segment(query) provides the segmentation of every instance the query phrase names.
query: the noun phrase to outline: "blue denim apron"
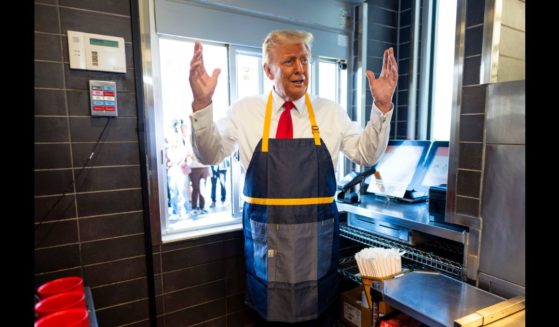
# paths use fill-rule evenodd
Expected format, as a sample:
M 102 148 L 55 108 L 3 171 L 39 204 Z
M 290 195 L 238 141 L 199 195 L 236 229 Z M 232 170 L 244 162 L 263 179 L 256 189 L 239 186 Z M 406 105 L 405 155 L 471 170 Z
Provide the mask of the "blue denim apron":
M 243 212 L 243 220 L 247 277 L 246 303 L 268 321 L 298 322 L 315 319 L 337 298 L 337 269 L 339 242 L 339 221 L 337 208 L 334 199 L 336 184 L 334 169 L 329 151 L 320 137 L 309 96 L 304 95 L 314 138 L 298 139 L 269 139 L 269 132 L 273 100 L 270 92 L 267 103 L 263 137 L 256 147 L 247 171 L 244 186 L 245 202 Z

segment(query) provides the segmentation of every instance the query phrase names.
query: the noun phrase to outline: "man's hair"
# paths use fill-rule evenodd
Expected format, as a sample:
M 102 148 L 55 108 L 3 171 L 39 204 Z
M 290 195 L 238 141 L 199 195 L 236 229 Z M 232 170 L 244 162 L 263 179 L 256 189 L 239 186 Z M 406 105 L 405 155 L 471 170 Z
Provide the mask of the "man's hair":
M 265 39 L 263 43 L 262 48 L 263 62 L 269 64 L 269 56 L 271 49 L 276 47 L 279 45 L 302 43 L 305 45 L 310 55 L 311 49 L 311 44 L 313 39 L 313 35 L 309 32 L 297 30 L 276 30 L 269 33 Z

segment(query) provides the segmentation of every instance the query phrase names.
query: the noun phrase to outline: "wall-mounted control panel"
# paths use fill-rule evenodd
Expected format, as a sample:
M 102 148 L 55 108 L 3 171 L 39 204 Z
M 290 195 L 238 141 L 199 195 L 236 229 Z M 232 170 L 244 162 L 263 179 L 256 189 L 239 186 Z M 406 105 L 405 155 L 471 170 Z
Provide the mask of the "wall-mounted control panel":
M 108 81 L 90 80 L 89 83 L 90 100 L 91 114 L 93 116 L 118 116 L 117 97 L 116 82 L 112 81 Z
M 125 47 L 124 38 L 118 37 L 94 34 L 67 30 L 69 54 L 70 68 L 74 69 L 91 70 L 113 72 L 126 73 L 126 68 Z

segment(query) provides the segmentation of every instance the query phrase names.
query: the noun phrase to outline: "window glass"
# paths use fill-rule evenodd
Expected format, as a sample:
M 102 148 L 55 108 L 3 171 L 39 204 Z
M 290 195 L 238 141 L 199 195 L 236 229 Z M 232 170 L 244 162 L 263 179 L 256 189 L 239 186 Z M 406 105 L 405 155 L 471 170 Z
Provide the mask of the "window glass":
M 261 75 L 262 66 L 260 57 L 252 55 L 242 54 L 237 54 L 236 57 L 237 81 L 237 99 L 240 99 L 244 97 L 260 94 L 261 82 Z
M 433 98 L 431 126 L 431 140 L 449 140 L 450 136 L 452 102 L 454 74 L 455 36 L 457 0 L 447 0 L 445 1 L 437 1 L 435 14 L 436 20 L 435 24 L 434 51 L 433 82 Z
M 167 170 L 167 197 L 162 202 L 167 208 L 164 234 L 196 230 L 238 223 L 239 221 L 231 215 L 230 202 L 230 159 L 226 159 L 222 164 L 213 166 L 202 165 L 195 157 L 191 144 L 191 129 L 189 116 L 192 112 L 191 105 L 193 99 L 188 79 L 190 59 L 193 53 L 194 42 L 161 37 L 160 42 L 160 55 L 162 118 L 165 141 L 165 158 Z M 229 105 L 227 47 L 223 45 L 204 44 L 204 62 L 210 75 L 215 67 L 222 69 L 213 99 L 214 121 L 224 116 Z
M 339 95 L 337 89 L 338 83 L 336 83 L 337 79 L 337 65 L 335 62 L 325 61 L 320 60 L 319 65 L 319 74 L 320 78 L 319 82 L 319 96 L 323 97 L 339 103 Z M 322 84 L 320 81 L 323 81 Z
M 347 99 L 347 70 L 341 68 L 340 64 L 335 60 L 330 59 L 320 58 L 318 65 L 318 73 L 319 79 L 318 84 L 319 96 L 336 102 L 346 109 Z M 338 157 L 338 161 L 336 167 L 336 175 L 338 180 L 344 177 L 344 155 L 340 154 Z
M 244 173 L 240 168 L 237 152 L 220 165 L 212 166 L 204 166 L 198 162 L 192 150 L 190 120 L 192 96 L 188 79 L 190 59 L 193 53 L 194 42 L 190 40 L 160 37 L 160 58 L 162 118 L 165 141 L 164 158 L 167 170 L 166 179 L 167 195 L 160 205 L 167 207 L 163 233 L 168 235 L 179 232 L 203 231 L 222 226 L 238 224 L 241 216 L 243 199 Z M 261 55 L 260 51 L 236 46 L 203 43 L 204 51 L 204 62 L 210 75 L 215 68 L 220 68 L 221 72 L 213 100 L 214 121 L 225 116 L 230 104 L 229 91 L 233 100 L 266 92 L 272 88 L 273 84 L 263 73 Z M 347 71 L 341 69 L 337 62 L 331 59 L 321 59 L 314 67 L 319 78 L 316 84 L 320 96 L 339 103 L 345 108 L 347 101 Z M 343 156 L 340 156 L 337 168 L 338 174 L 343 174 Z M 231 56 L 232 67 L 228 67 L 228 56 Z

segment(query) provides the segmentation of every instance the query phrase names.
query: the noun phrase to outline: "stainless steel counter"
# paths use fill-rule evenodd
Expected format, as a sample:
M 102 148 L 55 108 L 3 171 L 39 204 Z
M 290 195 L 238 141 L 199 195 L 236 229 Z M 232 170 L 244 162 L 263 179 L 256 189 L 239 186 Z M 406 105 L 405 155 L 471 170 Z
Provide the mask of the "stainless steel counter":
M 470 285 L 438 273 L 431 272 L 413 271 L 400 277 L 384 281 L 382 288 L 383 300 L 388 304 L 430 326 L 454 326 L 454 320 L 503 301 L 503 298 Z M 520 312 L 509 317 L 494 326 L 519 326 L 518 324 L 524 322 L 524 313 Z M 511 320 L 512 325 L 507 324 L 501 325 Z
M 416 203 L 408 203 L 402 202 L 392 199 L 388 201 L 386 198 L 369 195 L 363 195 L 359 204 L 350 204 L 337 202 L 338 211 L 344 211 L 350 214 L 358 215 L 364 218 L 400 226 L 413 230 L 455 241 L 460 243 L 465 244 L 467 235 L 467 228 L 461 226 L 437 223 L 433 222 L 430 218 L 428 210 L 428 203 L 424 202 Z

